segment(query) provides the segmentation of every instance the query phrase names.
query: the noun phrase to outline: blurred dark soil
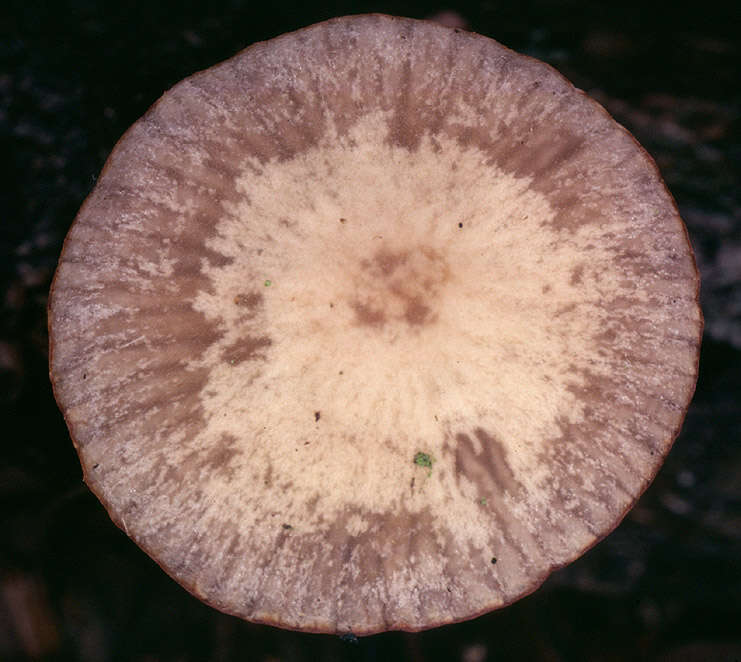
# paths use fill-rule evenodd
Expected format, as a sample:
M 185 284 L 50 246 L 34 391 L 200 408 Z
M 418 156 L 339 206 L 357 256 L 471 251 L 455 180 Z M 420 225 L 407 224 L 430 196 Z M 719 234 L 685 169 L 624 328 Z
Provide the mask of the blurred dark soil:
M 274 3 L 267 12 L 242 1 L 105 3 L 80 0 L 34 3 L 5 0 L 0 9 L 0 437 L 0 659 L 15 662 L 30 660 L 133 661 L 455 660 L 475 662 L 486 660 L 741 660 L 741 46 L 741 8 L 723 4 L 545 2 L 463 2 L 453 6 L 414 2 L 350 3 Z M 703 279 L 702 300 L 706 323 L 699 384 L 682 433 L 657 479 L 615 532 L 574 564 L 554 574 L 539 591 L 508 608 L 474 620 L 418 634 L 388 633 L 350 642 L 329 636 L 300 634 L 241 622 L 212 610 L 188 595 L 113 525 L 82 481 L 79 463 L 48 383 L 46 297 L 64 236 L 118 137 L 168 88 L 186 76 L 226 58 L 251 43 L 336 15 L 376 11 L 422 18 L 449 9 L 469 28 L 548 62 L 597 99 L 636 136 L 657 161 L 685 219 Z

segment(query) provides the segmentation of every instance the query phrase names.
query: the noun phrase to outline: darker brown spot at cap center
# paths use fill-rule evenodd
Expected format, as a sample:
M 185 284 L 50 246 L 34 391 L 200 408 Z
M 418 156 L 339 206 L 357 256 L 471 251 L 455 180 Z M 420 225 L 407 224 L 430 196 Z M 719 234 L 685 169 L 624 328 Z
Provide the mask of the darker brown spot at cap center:
M 413 330 L 432 325 L 438 320 L 438 309 L 442 288 L 450 280 L 450 270 L 447 262 L 439 252 L 425 246 L 417 246 L 407 250 L 378 249 L 370 259 L 361 260 L 358 265 L 358 273 L 352 284 L 349 304 L 355 314 L 355 323 L 359 326 L 380 330 L 393 325 Z

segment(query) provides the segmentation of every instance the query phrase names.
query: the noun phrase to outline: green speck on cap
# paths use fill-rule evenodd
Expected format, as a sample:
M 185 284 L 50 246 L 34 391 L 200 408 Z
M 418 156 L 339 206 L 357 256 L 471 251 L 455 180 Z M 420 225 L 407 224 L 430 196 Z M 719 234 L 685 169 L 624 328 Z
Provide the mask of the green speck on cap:
M 414 463 L 418 466 L 424 467 L 428 468 L 428 476 L 431 476 L 432 467 L 435 461 L 434 457 L 427 453 L 421 452 L 417 452 L 414 457 Z
M 267 278 L 264 282 L 265 287 L 270 287 L 272 283 L 272 281 L 268 279 Z

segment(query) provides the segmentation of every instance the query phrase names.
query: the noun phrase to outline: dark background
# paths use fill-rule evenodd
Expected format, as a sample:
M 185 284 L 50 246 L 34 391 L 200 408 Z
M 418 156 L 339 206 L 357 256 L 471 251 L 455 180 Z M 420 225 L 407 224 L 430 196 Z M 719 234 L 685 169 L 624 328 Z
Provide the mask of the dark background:
M 277 0 L 265 8 L 245 2 L 5 2 L 0 11 L 0 659 L 12 662 L 31 659 L 99 661 L 292 660 L 625 660 L 741 660 L 741 177 L 741 10 L 719 3 L 626 3 L 486 1 L 444 5 L 416 2 L 302 4 Z M 540 590 L 512 606 L 468 622 L 416 634 L 388 633 L 348 642 L 332 636 L 301 634 L 245 623 L 212 610 L 187 594 L 116 528 L 82 482 L 79 463 L 51 393 L 47 369 L 46 297 L 63 238 L 116 140 L 168 88 L 187 75 L 215 64 L 254 42 L 336 15 L 376 11 L 422 18 L 449 9 L 470 28 L 548 62 L 601 102 L 655 157 L 686 221 L 703 279 L 702 301 L 706 324 L 697 392 L 682 432 L 657 479 L 615 532 L 570 567 L 555 573 Z

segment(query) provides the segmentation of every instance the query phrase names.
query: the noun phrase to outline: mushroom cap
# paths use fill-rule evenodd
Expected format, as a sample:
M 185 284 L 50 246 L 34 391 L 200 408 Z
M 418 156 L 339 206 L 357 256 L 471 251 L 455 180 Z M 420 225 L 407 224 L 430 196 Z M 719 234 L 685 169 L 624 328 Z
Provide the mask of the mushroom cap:
M 68 234 L 52 288 L 49 312 L 52 383 L 90 486 L 118 525 L 187 590 L 218 609 L 252 621 L 308 631 L 368 633 L 391 629 L 416 630 L 468 618 L 507 605 L 538 587 L 552 570 L 572 561 L 614 528 L 651 481 L 678 433 L 696 382 L 702 319 L 698 303 L 699 280 L 686 230 L 651 158 L 607 113 L 550 67 L 479 35 L 416 20 L 368 15 L 334 19 L 254 46 L 172 87 L 119 141 Z

